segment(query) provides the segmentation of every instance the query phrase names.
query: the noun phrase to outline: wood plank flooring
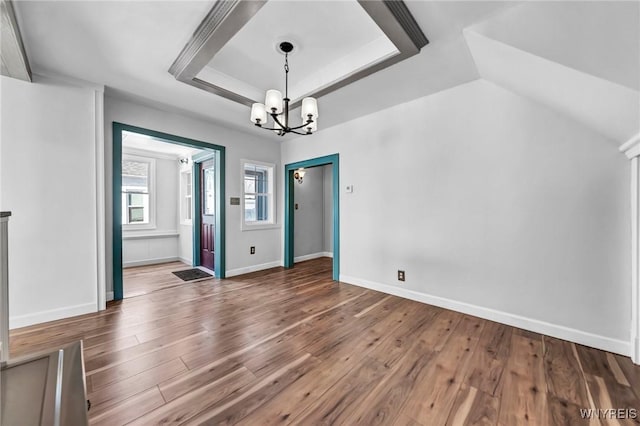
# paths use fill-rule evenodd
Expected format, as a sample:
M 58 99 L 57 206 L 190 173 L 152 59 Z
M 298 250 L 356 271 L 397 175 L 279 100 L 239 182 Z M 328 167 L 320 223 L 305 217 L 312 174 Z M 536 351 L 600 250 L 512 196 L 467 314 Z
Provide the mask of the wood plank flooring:
M 406 425 L 640 425 L 640 368 L 623 357 L 451 311 L 332 281 L 330 259 L 316 259 L 287 270 L 277 268 L 225 280 L 207 279 L 199 282 L 171 284 L 170 268 L 153 267 L 135 268 L 149 282 L 159 282 L 161 289 L 110 305 L 105 312 L 14 330 L 11 334 L 12 357 L 80 339 L 84 339 L 87 386 L 92 405 L 91 425 L 220 424 L 263 425 L 287 424 Z M 580 409 L 622 409 L 627 418 L 613 419 L 609 411 L 588 419 L 581 418 Z
M 153 292 L 159 290 L 184 284 L 186 282 L 171 273 L 171 272 L 193 268 L 191 266 L 179 261 L 171 262 L 153 265 L 123 268 L 123 292 L 125 298 L 135 297 Z

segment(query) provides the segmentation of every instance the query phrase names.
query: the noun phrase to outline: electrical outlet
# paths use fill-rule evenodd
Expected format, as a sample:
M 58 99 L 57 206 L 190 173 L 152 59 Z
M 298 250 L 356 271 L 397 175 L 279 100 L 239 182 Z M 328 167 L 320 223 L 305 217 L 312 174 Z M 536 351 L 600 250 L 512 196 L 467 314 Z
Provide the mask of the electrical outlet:
M 250 253 L 251 255 L 255 254 L 255 246 L 251 246 L 250 249 Z
M 401 270 L 398 270 L 398 280 L 404 282 L 405 280 L 405 271 Z

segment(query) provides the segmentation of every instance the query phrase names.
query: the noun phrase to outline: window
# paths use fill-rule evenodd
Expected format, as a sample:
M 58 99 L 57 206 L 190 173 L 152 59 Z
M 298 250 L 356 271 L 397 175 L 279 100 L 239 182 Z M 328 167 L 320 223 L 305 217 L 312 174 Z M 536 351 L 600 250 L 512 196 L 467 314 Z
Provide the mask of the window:
M 208 168 L 204 169 L 204 186 L 203 190 L 204 194 L 204 215 L 215 215 L 215 171 L 213 167 Z
M 122 166 L 122 222 L 123 226 L 131 228 L 153 228 L 155 225 L 153 203 L 153 181 L 155 169 L 155 162 L 153 159 L 123 155 Z
M 275 165 L 250 161 L 242 161 L 243 181 L 242 216 L 243 230 L 270 227 L 275 226 L 274 201 L 274 175 Z
M 180 174 L 180 188 L 181 208 L 180 212 L 181 216 L 181 223 L 186 224 L 192 224 L 192 170 L 183 170 Z

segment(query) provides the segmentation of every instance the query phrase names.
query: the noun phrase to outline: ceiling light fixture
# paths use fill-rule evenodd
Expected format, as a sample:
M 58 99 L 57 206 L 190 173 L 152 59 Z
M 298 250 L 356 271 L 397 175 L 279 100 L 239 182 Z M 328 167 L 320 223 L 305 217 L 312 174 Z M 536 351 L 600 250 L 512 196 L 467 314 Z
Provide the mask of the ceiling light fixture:
M 285 54 L 285 94 L 284 99 L 281 92 L 273 89 L 266 91 L 265 104 L 257 103 L 253 103 L 251 111 L 251 121 L 257 126 L 267 130 L 273 130 L 280 136 L 290 133 L 301 135 L 307 135 L 311 134 L 317 130 L 317 126 L 318 108 L 316 99 L 311 97 L 307 97 L 302 100 L 301 113 L 303 124 L 295 127 L 290 127 L 289 116 L 288 79 L 289 68 L 288 61 L 288 54 L 292 51 L 294 47 L 292 43 L 285 41 L 279 44 L 279 50 Z M 268 122 L 268 114 L 273 118 L 273 127 L 263 127 Z

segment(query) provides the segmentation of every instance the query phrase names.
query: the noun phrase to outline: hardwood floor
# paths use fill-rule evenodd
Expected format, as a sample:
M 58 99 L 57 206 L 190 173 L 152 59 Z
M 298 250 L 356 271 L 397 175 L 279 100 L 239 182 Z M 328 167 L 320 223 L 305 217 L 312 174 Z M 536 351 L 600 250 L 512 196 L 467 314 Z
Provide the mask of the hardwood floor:
M 185 282 L 171 272 L 193 268 L 191 266 L 179 261 L 154 265 L 133 267 L 123 269 L 123 290 L 125 298 L 135 297 L 166 288 L 184 284 Z
M 12 356 L 59 345 L 79 339 L 84 339 L 87 386 L 92 405 L 91 425 L 218 424 L 267 425 L 271 424 L 454 425 L 577 425 L 640 424 L 640 387 L 640 367 L 632 365 L 631 359 L 447 310 L 332 281 L 330 260 L 318 259 L 298 264 L 291 271 L 278 268 L 221 281 L 213 279 L 174 286 L 109 305 L 107 311 L 12 331 Z M 608 412 L 600 413 L 601 420 L 581 418 L 580 409 L 613 409 L 629 410 L 617 414 L 633 418 L 613 419 Z M 157 273 L 157 281 L 165 280 L 166 271 Z

